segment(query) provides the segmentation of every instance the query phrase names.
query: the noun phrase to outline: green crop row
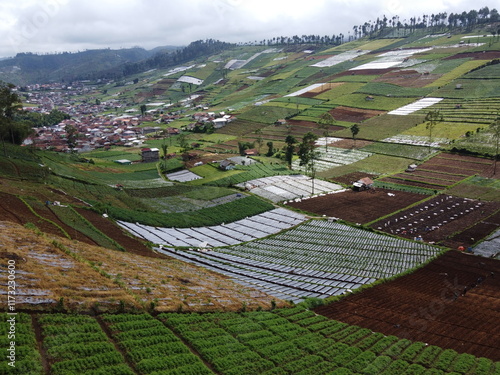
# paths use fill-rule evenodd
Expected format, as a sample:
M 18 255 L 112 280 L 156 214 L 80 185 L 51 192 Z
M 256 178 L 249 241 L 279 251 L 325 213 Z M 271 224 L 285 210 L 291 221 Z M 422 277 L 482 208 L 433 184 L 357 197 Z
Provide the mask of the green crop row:
M 0 324 L 0 345 L 2 349 L 2 360 L 0 363 L 0 374 L 27 375 L 41 375 L 44 373 L 40 354 L 37 349 L 37 345 L 35 335 L 30 316 L 24 313 L 18 313 L 15 315 L 10 315 L 6 313 L 1 313 L 0 318 L 3 324 Z M 11 342 L 15 343 L 13 348 Z
M 208 182 L 207 185 L 219 186 L 220 187 L 225 187 L 233 185 L 255 179 L 266 177 L 279 175 L 283 175 L 296 174 L 297 172 L 289 170 L 287 167 L 282 164 L 271 164 L 255 163 L 249 166 L 239 166 L 234 170 L 239 170 L 243 171 L 242 173 L 234 174 L 230 176 L 221 178 L 213 181 Z
M 212 372 L 203 364 L 199 358 L 195 355 L 166 327 L 158 320 L 147 314 L 137 315 L 126 314 L 128 315 L 121 315 L 119 320 L 112 315 L 106 315 L 102 317 L 107 324 L 112 333 L 113 337 L 124 350 L 127 356 L 141 374 L 151 374 L 156 372 L 175 371 L 181 373 L 197 370 L 196 374 L 211 374 Z
M 272 209 L 272 205 L 253 196 L 249 196 L 231 202 L 208 208 L 204 208 L 197 211 L 179 213 L 168 215 L 143 211 L 137 211 L 115 207 L 107 205 L 100 205 L 95 207 L 101 214 L 106 212 L 115 219 L 130 222 L 138 222 L 142 224 L 161 227 L 186 227 L 209 226 L 232 222 L 242 219 L 248 216 L 253 216 Z
M 301 306 L 288 309 L 281 309 L 270 312 L 258 312 L 236 313 L 224 312 L 205 314 L 162 313 L 156 319 L 148 314 L 135 315 L 131 314 L 107 315 L 101 316 L 114 339 L 133 366 L 134 371 L 124 363 L 124 359 L 107 337 L 96 320 L 89 316 L 54 314 L 40 315 L 38 319 L 43 335 L 43 345 L 51 364 L 51 374 L 58 375 L 80 374 L 87 375 L 130 375 L 137 373 L 146 375 L 185 374 L 212 374 L 211 370 L 176 336 L 175 332 L 196 351 L 217 373 L 234 375 L 257 374 L 380 374 L 389 375 L 412 374 L 436 375 L 453 374 L 500 375 L 500 363 L 447 349 L 373 332 L 365 328 L 323 319 L 311 320 L 319 316 Z M 17 327 L 19 336 L 30 336 L 26 343 L 17 348 L 19 370 L 4 373 L 39 375 L 43 373 L 31 322 L 28 315 L 20 313 Z M 0 332 L 5 334 L 6 328 L 0 327 Z M 327 332 L 329 328 L 335 327 L 335 332 Z
M 429 195 L 433 195 L 435 193 L 434 190 L 425 188 L 417 187 L 389 182 L 378 180 L 374 182 L 375 187 L 393 190 L 404 191 L 413 193 Z
M 38 321 L 41 327 L 44 338 L 43 344 L 49 357 L 53 362 L 50 372 L 55 375 L 80 374 L 85 374 L 89 372 L 99 372 L 106 368 L 109 374 L 134 375 L 133 371 L 125 365 L 124 359 L 104 333 L 95 318 L 72 315 L 52 314 L 41 315 Z
M 114 240 L 110 238 L 98 229 L 89 221 L 81 215 L 70 206 L 65 207 L 61 206 L 49 206 L 50 210 L 55 213 L 60 220 L 70 227 L 94 240 L 99 246 L 105 247 L 111 249 L 124 251 L 124 248 Z

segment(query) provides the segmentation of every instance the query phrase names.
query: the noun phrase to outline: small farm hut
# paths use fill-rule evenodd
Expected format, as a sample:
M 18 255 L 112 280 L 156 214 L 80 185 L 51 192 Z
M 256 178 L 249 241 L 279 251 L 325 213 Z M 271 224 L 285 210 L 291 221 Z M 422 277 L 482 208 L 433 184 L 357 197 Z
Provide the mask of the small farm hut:
M 373 188 L 373 183 L 374 183 L 372 179 L 368 177 L 365 177 L 353 183 L 353 190 L 357 191 L 361 191 L 371 189 Z
M 417 165 L 415 164 L 410 164 L 405 171 L 408 172 L 413 172 L 417 169 Z

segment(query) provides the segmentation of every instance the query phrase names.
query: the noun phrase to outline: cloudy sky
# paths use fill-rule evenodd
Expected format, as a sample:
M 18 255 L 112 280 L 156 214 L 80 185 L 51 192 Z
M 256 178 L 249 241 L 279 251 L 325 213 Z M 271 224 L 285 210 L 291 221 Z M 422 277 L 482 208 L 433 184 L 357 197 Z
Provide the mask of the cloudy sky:
M 195 40 L 211 38 L 231 42 L 243 42 L 266 39 L 276 36 L 287 36 L 308 34 L 327 35 L 352 32 L 352 27 L 385 15 L 389 18 L 398 14 L 401 21 L 410 17 L 443 12 L 461 12 L 484 7 L 499 8 L 498 0 L 424 0 L 412 1 L 410 8 L 407 0 L 0 0 L 0 58 L 12 56 L 19 52 L 35 52 L 40 53 L 84 50 L 98 48 L 120 48 L 138 46 L 148 49 L 165 45 L 186 45 Z

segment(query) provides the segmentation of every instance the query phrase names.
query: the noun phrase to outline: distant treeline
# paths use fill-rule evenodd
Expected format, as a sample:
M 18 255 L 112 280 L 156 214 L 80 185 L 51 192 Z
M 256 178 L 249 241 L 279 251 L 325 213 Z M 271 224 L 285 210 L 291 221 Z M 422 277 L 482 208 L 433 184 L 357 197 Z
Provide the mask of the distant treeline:
M 253 42 L 245 44 L 252 44 L 276 46 L 282 45 L 305 44 L 314 44 L 337 45 L 363 37 L 370 37 L 374 38 L 383 37 L 394 31 L 401 31 L 399 35 L 407 35 L 419 29 L 429 29 L 432 31 L 450 31 L 458 28 L 467 30 L 471 30 L 478 25 L 490 23 L 496 23 L 500 21 L 500 16 L 498 11 L 494 8 L 490 10 L 487 6 L 477 10 L 464 11 L 461 13 L 452 13 L 448 14 L 447 12 L 410 17 L 409 19 L 401 19 L 397 14 L 388 19 L 385 15 L 381 18 L 378 18 L 374 21 L 370 21 L 352 27 L 353 32 L 349 31 L 347 36 L 342 33 L 335 35 L 308 35 L 280 36 Z M 500 28 L 490 30 L 493 35 L 497 34 L 500 30 Z
M 163 69 L 172 67 L 194 60 L 198 58 L 215 54 L 234 47 L 234 44 L 211 39 L 194 41 L 185 47 L 172 52 L 160 52 L 149 58 L 138 62 L 128 63 L 111 70 L 105 73 L 106 76 L 100 78 L 113 78 L 115 79 L 143 72 L 152 69 Z

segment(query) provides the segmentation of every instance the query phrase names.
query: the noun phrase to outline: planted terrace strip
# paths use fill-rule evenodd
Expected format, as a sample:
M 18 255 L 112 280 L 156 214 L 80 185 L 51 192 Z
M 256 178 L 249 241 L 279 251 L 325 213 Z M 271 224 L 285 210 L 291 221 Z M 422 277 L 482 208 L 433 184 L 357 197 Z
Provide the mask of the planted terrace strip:
M 323 147 L 316 148 L 317 156 L 314 164 L 316 171 L 320 172 L 338 166 L 351 164 L 364 159 L 372 155 L 372 153 L 362 151 L 345 149 L 333 147 L 328 147 L 327 151 Z M 292 164 L 293 169 L 303 171 L 305 170 L 305 166 L 299 166 L 299 160 L 295 160 Z
M 339 185 L 317 179 L 312 180 L 308 177 L 303 175 L 291 175 L 289 176 L 280 176 L 266 177 L 253 180 L 237 185 L 257 195 L 270 200 L 276 203 L 285 200 L 292 200 L 298 198 L 307 197 L 313 195 L 313 183 L 314 185 L 314 194 L 337 191 L 343 188 Z
M 377 279 L 390 277 L 418 266 L 441 252 L 439 248 L 416 242 L 386 236 L 333 222 L 319 221 L 310 221 L 291 230 L 269 238 L 232 247 L 226 247 L 210 252 L 189 251 L 175 252 L 168 250 L 167 254 L 186 261 L 206 267 L 234 278 L 245 285 L 250 285 L 282 299 L 300 301 L 307 297 L 325 298 L 332 295 L 337 295 L 373 282 Z
M 197 314 L 178 316 L 181 314 L 164 314 L 160 316 L 165 322 L 184 337 L 223 374 L 250 374 L 254 371 L 265 373 L 313 374 L 321 369 L 321 373 L 338 369 L 340 365 L 316 354 L 321 351 L 334 345 L 334 342 L 318 334 L 314 334 L 299 325 L 291 323 L 285 319 L 271 313 L 246 313 L 242 314 L 228 313 L 205 314 L 201 316 Z M 251 363 L 252 359 L 260 363 Z
M 73 373 L 82 374 L 106 368 L 107 373 L 114 373 L 126 375 L 134 375 L 133 371 L 126 365 L 124 359 L 107 337 L 96 320 L 92 317 L 80 315 L 47 314 L 41 316 L 39 320 L 44 338 L 44 342 L 51 364 L 51 373 L 55 375 Z
M 143 225 L 136 223 L 136 224 L 119 221 L 119 225 L 133 234 L 150 242 L 166 246 L 177 247 L 214 247 L 231 245 L 267 236 L 292 227 L 299 224 L 305 220 L 305 216 L 282 208 L 277 208 L 270 211 L 231 223 L 217 226 L 205 227 L 179 228 L 160 228 Z
M 210 369 L 206 367 L 200 359 L 194 354 L 188 348 L 177 336 L 159 321 L 147 314 L 136 315 L 128 314 L 122 314 L 118 315 L 105 315 L 103 318 L 111 331 L 113 336 L 140 374 L 150 374 L 162 371 L 172 371 L 172 373 L 195 373 L 200 375 L 213 373 Z
M 460 198 L 447 195 L 440 195 L 411 208 L 410 209 L 387 218 L 373 224 L 372 227 L 394 234 L 412 237 L 421 236 L 424 240 L 434 232 L 458 219 L 464 217 L 482 209 L 484 203 L 476 200 Z
M 266 312 L 233 313 L 227 312 L 204 314 L 185 314 L 175 313 L 161 314 L 159 318 L 188 342 L 219 372 L 225 374 L 306 374 L 329 373 L 391 374 L 398 375 L 404 374 L 407 369 L 412 373 L 441 374 L 455 371 L 460 374 L 496 374 L 494 361 L 484 358 L 477 358 L 468 354 L 459 354 L 455 351 L 434 346 L 373 332 L 371 330 L 325 318 L 305 309 L 301 305 L 297 307 Z
M 17 315 L 8 315 L 4 312 L 0 316 L 2 323 L 0 326 L 0 344 L 3 349 L 3 357 L 0 366 L 0 373 L 4 374 L 25 375 L 41 375 L 44 373 L 40 354 L 38 351 L 35 335 L 32 325 L 31 317 L 27 314 L 23 313 L 17 313 Z M 12 355 L 11 350 L 11 341 L 15 342 L 14 358 L 8 358 Z M 12 334 L 11 327 L 15 328 L 15 338 L 9 337 Z M 16 323 L 12 326 L 10 322 Z M 9 363 L 14 364 L 14 366 L 9 365 Z M 9 319 L 15 319 L 10 321 Z
M 386 138 L 381 141 L 386 142 L 397 143 L 421 146 L 434 147 L 440 147 L 440 144 L 446 144 L 450 141 L 446 138 L 439 138 L 433 137 L 431 142 L 429 142 L 429 137 L 424 136 L 406 135 L 397 135 L 389 138 Z
M 202 177 L 188 170 L 182 170 L 182 171 L 166 174 L 166 176 L 169 180 L 181 182 L 186 182 L 195 180 L 200 179 L 202 179 Z
M 425 98 L 417 101 L 408 105 L 404 106 L 392 111 L 388 112 L 388 114 L 395 115 L 407 115 L 419 110 L 426 108 L 435 104 L 438 103 L 444 99 L 442 98 Z

